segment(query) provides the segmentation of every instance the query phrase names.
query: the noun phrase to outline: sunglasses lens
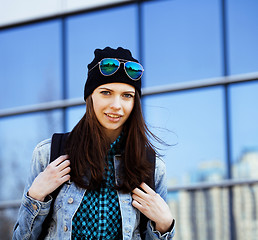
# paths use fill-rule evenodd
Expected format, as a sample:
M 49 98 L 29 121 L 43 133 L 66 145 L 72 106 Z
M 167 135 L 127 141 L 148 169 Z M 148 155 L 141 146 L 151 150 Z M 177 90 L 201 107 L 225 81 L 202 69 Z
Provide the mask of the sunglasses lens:
M 139 64 L 135 62 L 126 62 L 125 65 L 125 69 L 127 73 L 133 80 L 137 80 L 142 76 L 143 72 L 143 67 Z
M 100 63 L 99 65 L 100 67 L 100 71 L 101 71 L 103 75 L 107 76 L 111 75 L 116 72 L 119 67 L 120 64 L 118 60 L 114 59 L 106 58 L 107 59 L 103 59 Z

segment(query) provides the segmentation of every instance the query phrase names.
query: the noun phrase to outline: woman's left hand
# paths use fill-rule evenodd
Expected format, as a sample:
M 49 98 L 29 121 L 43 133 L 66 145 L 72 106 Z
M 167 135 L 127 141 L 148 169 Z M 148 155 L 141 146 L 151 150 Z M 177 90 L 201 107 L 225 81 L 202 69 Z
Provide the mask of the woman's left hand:
M 169 231 L 170 228 L 173 221 L 173 218 L 169 208 L 166 202 L 161 198 L 159 194 L 158 194 L 145 183 L 143 183 L 139 186 L 145 191 L 140 190 L 139 188 L 135 188 L 132 192 L 132 199 L 133 197 L 132 205 L 145 215 L 148 218 L 154 222 L 155 222 L 155 229 L 161 233 L 165 233 L 165 232 Z

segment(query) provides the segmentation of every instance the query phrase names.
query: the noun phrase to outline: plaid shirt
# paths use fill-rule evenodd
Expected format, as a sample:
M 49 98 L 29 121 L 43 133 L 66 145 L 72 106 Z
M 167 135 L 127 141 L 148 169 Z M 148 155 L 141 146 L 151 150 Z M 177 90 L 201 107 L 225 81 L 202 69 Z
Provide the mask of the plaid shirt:
M 116 141 L 112 143 L 107 157 L 108 169 L 105 169 L 105 176 L 102 182 L 99 190 L 87 190 L 79 207 L 76 213 L 73 218 L 72 227 L 72 239 L 76 240 L 83 239 L 91 240 L 100 239 L 106 240 L 110 239 L 115 240 L 122 240 L 122 223 L 119 202 L 117 192 L 114 188 L 115 179 L 114 174 L 113 158 L 116 154 L 116 150 L 115 145 L 119 142 L 120 138 L 119 136 Z

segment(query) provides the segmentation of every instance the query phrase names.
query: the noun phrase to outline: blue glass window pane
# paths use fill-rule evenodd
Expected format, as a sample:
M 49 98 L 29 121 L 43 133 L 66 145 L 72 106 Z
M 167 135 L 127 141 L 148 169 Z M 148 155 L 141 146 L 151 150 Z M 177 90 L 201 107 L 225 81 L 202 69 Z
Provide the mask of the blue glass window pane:
M 62 110 L 56 110 L 42 113 L 38 113 L 0 119 L 0 143 L 1 147 L 0 152 L 0 178 L 2 189 L 0 186 L 0 201 L 12 200 L 21 198 L 30 168 L 30 163 L 33 150 L 40 141 L 51 137 L 53 133 L 62 131 Z
M 69 108 L 67 109 L 68 123 L 68 131 L 71 131 L 75 126 L 81 119 L 84 115 L 86 111 L 86 106 L 84 105 L 85 106 L 80 106 Z
M 231 122 L 232 132 L 232 159 L 233 163 L 232 170 L 234 178 L 251 179 L 258 178 L 258 111 L 258 107 L 257 109 L 258 101 L 258 82 L 249 83 L 233 85 L 230 88 L 231 114 L 232 118 Z
M 179 1 L 162 1 L 148 2 L 144 4 L 144 68 L 145 66 L 144 86 L 155 86 L 161 84 L 166 84 L 212 77 L 221 76 L 222 72 L 222 61 L 220 18 L 219 1 L 214 1 L 198 0 L 194 1 L 190 0 L 183 0 Z
M 87 75 L 87 65 L 94 59 L 94 50 L 97 48 L 103 48 L 107 46 L 115 48 L 119 47 L 119 46 L 130 49 L 136 58 L 138 52 L 137 45 L 137 31 L 138 31 L 136 22 L 137 18 L 137 9 L 135 5 L 131 5 L 126 7 L 121 7 L 109 10 L 102 11 L 92 14 L 81 15 L 69 18 L 67 22 L 68 30 L 68 95 L 70 98 L 83 96 L 83 90 Z
M 13 233 L 13 227 L 17 219 L 18 213 L 18 208 L 10 208 L 8 209 L 0 210 L 0 231 L 1 229 L 0 235 L 0 239 L 3 240 L 7 240 L 12 239 Z
M 229 70 L 230 74 L 234 74 L 250 72 L 256 72 L 258 69 L 258 29 L 257 25 L 258 21 L 258 0 L 227 0 L 228 18 L 228 28 L 229 60 Z
M 173 146 L 164 149 L 161 153 L 165 155 L 164 157 L 167 167 L 169 186 L 180 184 L 187 184 L 204 181 L 217 181 L 225 178 L 225 166 L 226 168 L 225 151 L 224 121 L 223 110 L 223 90 L 219 87 L 209 89 L 192 91 L 184 93 L 168 94 L 144 97 L 144 110 L 146 122 L 151 126 L 150 130 L 160 137 L 160 138 Z
M 258 192 L 258 184 L 257 182 L 254 184 L 247 184 L 235 186 L 233 189 L 233 213 L 235 225 L 236 235 L 236 240 L 241 240 L 247 238 L 247 236 L 250 236 L 250 239 L 254 239 L 257 238 L 257 214 Z M 237 220 L 242 219 L 242 224 Z M 247 226 L 249 227 L 244 227 Z
M 218 239 L 228 240 L 232 239 L 237 240 L 241 240 L 244 238 L 231 238 L 230 226 L 231 218 L 230 220 L 229 187 L 214 187 L 212 188 L 208 188 L 185 190 L 180 191 L 170 195 L 169 205 L 174 218 L 176 219 L 176 239 L 180 240 L 193 239 L 198 240 L 202 239 L 205 240 Z M 234 221 L 239 222 L 237 220 L 240 212 L 241 216 L 245 216 L 247 212 L 240 208 L 237 209 Z M 239 195 L 236 193 L 234 204 L 238 204 Z M 239 223 L 238 226 L 242 224 Z
M 60 22 L 58 21 L 53 21 L 42 23 L 0 31 L 0 79 L 1 83 L 0 92 L 0 108 L 7 108 L 38 103 L 53 100 L 60 99 L 61 95 L 61 71 Z

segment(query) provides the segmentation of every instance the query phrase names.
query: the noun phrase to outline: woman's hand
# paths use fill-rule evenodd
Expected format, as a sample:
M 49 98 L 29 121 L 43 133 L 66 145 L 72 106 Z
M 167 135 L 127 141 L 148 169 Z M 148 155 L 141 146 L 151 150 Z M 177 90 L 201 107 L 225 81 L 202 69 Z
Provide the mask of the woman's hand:
M 132 205 L 145 215 L 148 218 L 154 222 L 155 222 L 155 229 L 158 231 L 163 234 L 164 233 L 170 230 L 171 225 L 173 221 L 173 217 L 172 216 L 169 208 L 166 202 L 153 190 L 147 185 L 147 184 L 143 183 L 139 186 L 145 191 L 140 190 L 139 188 L 135 188 L 132 192 L 133 192 L 132 199 L 133 197 Z
M 61 185 L 70 179 L 69 171 L 71 170 L 69 166 L 70 165 L 70 161 L 68 159 L 68 155 L 62 155 L 48 165 L 45 170 L 38 175 L 34 180 L 28 192 L 29 196 L 36 200 L 43 201 L 47 195 L 51 193 Z

